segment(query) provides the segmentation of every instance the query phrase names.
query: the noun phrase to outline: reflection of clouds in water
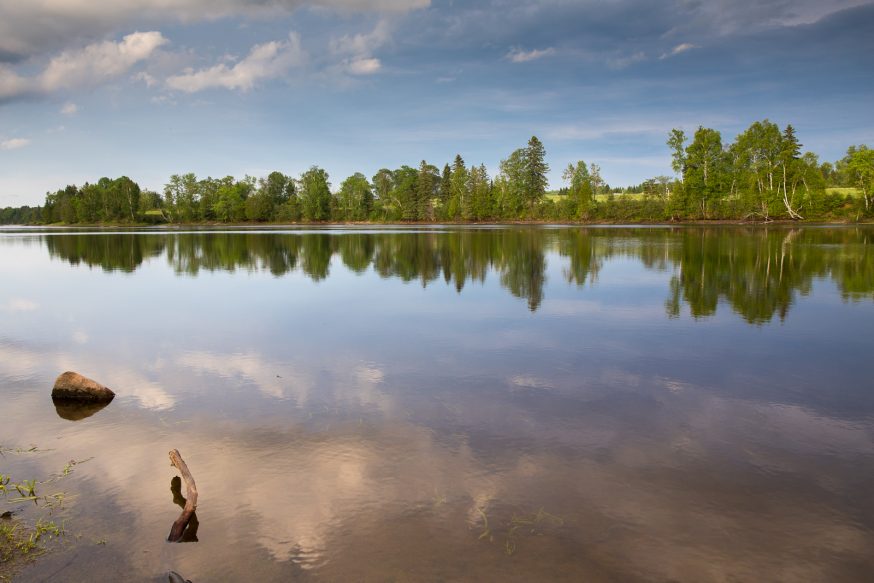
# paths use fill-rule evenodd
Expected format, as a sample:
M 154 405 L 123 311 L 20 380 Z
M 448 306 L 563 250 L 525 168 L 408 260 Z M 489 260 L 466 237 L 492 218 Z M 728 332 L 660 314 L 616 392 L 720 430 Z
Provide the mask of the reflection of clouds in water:
M 253 384 L 266 396 L 282 399 L 291 398 L 302 404 L 306 403 L 309 394 L 314 385 L 314 380 L 307 374 L 300 371 L 286 363 L 268 361 L 256 353 L 236 354 L 218 354 L 202 351 L 185 352 L 176 360 L 178 364 L 202 373 L 214 374 L 225 379 L 235 379 L 242 378 Z
M 656 322 L 662 320 L 665 314 L 664 307 L 659 305 L 631 306 L 627 305 L 617 306 L 594 300 L 560 299 L 552 299 L 546 298 L 537 310 L 539 314 L 550 316 L 586 316 L 600 320 L 626 322 Z
M 355 375 L 358 380 L 363 383 L 375 384 L 382 383 L 384 379 L 384 372 L 380 369 L 373 365 L 363 365 L 355 370 Z
M 45 356 L 25 348 L 20 347 L 13 343 L 0 341 L 0 374 L 14 378 L 21 378 L 31 375 L 36 368 L 45 360 Z
M 353 573 L 384 579 L 378 563 L 354 563 L 362 547 L 375 556 L 396 556 L 404 551 L 403 535 L 428 545 L 401 555 L 400 565 L 415 565 L 424 556 L 443 556 L 471 579 L 487 577 L 482 553 L 501 545 L 511 513 L 535 513 L 540 506 L 566 521 L 561 535 L 582 551 L 567 565 L 568 578 L 593 565 L 622 579 L 753 580 L 768 574 L 793 580 L 840 578 L 839 557 L 865 564 L 874 537 L 857 519 L 812 490 L 823 468 L 810 457 L 840 447 L 848 460 L 874 452 L 864 428 L 790 407 L 770 407 L 713 397 L 690 390 L 677 393 L 674 413 L 653 409 L 659 431 L 645 439 L 631 431 L 602 436 L 599 444 L 613 453 L 602 460 L 547 438 L 528 437 L 515 448 L 483 446 L 481 438 L 518 440 L 514 425 L 479 433 L 488 410 L 476 406 L 465 421 L 463 436 L 442 436 L 431 427 L 404 422 L 360 426 L 352 422 L 321 431 L 278 424 L 257 429 L 244 422 L 206 418 L 161 429 L 147 412 L 124 418 L 124 426 L 104 427 L 94 423 L 65 426 L 63 456 L 100 454 L 91 462 L 77 468 L 132 512 L 130 547 L 157 550 L 175 514 L 163 481 L 168 477 L 166 450 L 179 446 L 201 489 L 201 544 L 186 550 L 181 563 L 193 573 L 208 573 L 217 560 L 246 563 L 250 560 L 223 533 L 255 541 L 277 561 L 294 561 L 336 580 Z M 836 495 L 849 485 L 846 467 L 839 467 L 827 485 Z M 29 397 L 14 402 L 12 414 L 24 416 L 44 403 Z M 351 374 L 369 383 L 382 377 L 375 366 L 363 365 Z M 140 553 L 135 559 L 146 574 L 161 568 L 155 557 Z M 536 547 L 545 560 L 563 561 L 561 546 Z M 479 509 L 486 512 L 495 541 L 478 541 L 484 521 Z M 40 442 L 41 428 L 23 427 L 21 441 Z M 394 534 L 396 524 L 412 519 L 417 534 Z M 676 455 L 678 439 L 687 439 L 695 456 Z M 580 433 L 599 420 L 583 415 L 574 429 Z M 437 525 L 456 518 L 438 538 L 426 539 Z M 515 577 L 530 574 L 529 556 L 524 554 Z M 93 449 L 109 438 L 113 443 L 111 456 Z M 679 410 L 686 427 L 673 423 Z M 435 508 L 435 492 L 447 499 Z
M 113 390 L 118 398 L 134 397 L 142 408 L 161 411 L 172 408 L 176 403 L 176 398 L 157 382 L 150 380 L 140 373 L 136 371 L 105 360 L 95 360 L 91 357 L 79 355 L 75 359 L 69 354 L 61 353 L 56 356 L 57 367 L 59 371 L 76 371 L 103 384 Z M 92 372 L 99 371 L 99 375 Z
M 5 303 L 0 305 L 0 310 L 12 312 L 28 312 L 35 311 L 39 308 L 39 304 L 32 300 L 24 298 L 11 298 Z
M 547 380 L 528 375 L 516 375 L 508 379 L 509 383 L 514 386 L 522 388 L 543 389 L 552 389 L 553 385 Z
M 101 383 L 115 391 L 118 397 L 134 397 L 142 408 L 160 410 L 172 408 L 177 400 L 159 384 L 132 370 L 106 360 L 98 360 L 93 357 L 80 355 L 75 357 L 68 353 L 60 352 L 52 352 L 44 349 L 39 351 L 9 343 L 0 342 L 0 375 L 21 379 L 43 375 L 49 391 L 57 375 L 64 371 L 76 371 Z M 99 376 L 93 373 L 99 371 Z
M 384 384 L 385 372 L 373 363 L 348 362 L 336 356 L 325 362 L 322 368 L 324 374 L 317 376 L 314 371 L 319 370 L 319 362 L 292 363 L 271 360 L 256 353 L 234 354 L 219 354 L 202 351 L 186 352 L 176 360 L 177 364 L 201 373 L 216 375 L 227 381 L 242 379 L 254 385 L 265 396 L 277 399 L 291 399 L 300 407 L 307 405 L 314 390 L 318 388 L 320 398 L 331 397 L 335 400 L 356 406 L 372 406 L 385 413 L 393 411 L 392 399 L 379 387 Z

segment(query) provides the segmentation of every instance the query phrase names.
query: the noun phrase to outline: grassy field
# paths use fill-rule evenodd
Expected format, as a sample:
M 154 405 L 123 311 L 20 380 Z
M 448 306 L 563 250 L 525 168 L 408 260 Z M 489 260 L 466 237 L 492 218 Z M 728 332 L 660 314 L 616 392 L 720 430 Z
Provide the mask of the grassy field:
M 643 193 L 614 193 L 614 197 L 617 199 L 631 199 L 638 200 L 643 197 Z M 562 200 L 563 196 L 555 193 L 547 193 L 546 198 L 555 202 Z M 595 197 L 597 201 L 606 201 L 608 195 L 604 194 L 600 194 Z
M 857 197 L 861 196 L 860 190 L 854 187 L 830 187 L 826 189 L 827 194 L 838 194 L 844 196 L 850 196 Z
M 830 187 L 826 189 L 827 194 L 838 194 L 842 196 L 848 196 L 858 197 L 862 195 L 859 189 L 852 187 Z M 614 195 L 616 199 L 624 199 L 622 198 L 637 200 L 641 199 L 643 197 L 643 193 L 615 193 Z M 546 197 L 554 202 L 560 201 L 563 197 L 554 192 L 546 194 Z M 600 194 L 595 196 L 597 201 L 605 201 L 608 195 Z

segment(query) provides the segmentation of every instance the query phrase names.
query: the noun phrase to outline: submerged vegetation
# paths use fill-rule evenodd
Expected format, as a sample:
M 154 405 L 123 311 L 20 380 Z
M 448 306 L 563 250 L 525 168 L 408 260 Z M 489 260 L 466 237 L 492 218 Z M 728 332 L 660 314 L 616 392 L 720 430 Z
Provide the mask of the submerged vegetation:
M 697 220 L 857 220 L 874 215 L 874 150 L 863 145 L 850 147 L 845 157 L 835 163 L 821 163 L 815 154 L 804 151 L 791 124 L 782 129 L 768 120 L 755 122 L 730 144 L 724 144 L 719 130 L 699 127 L 690 140 L 682 130 L 672 129 L 667 141 L 676 177 L 658 176 L 630 188 L 612 188 L 602 179 L 599 165 L 579 160 L 562 171 L 566 187 L 547 193 L 549 167 L 544 146 L 536 136 L 500 162 L 498 173 L 492 178 L 483 164 L 468 166 L 460 155 L 441 169 L 423 160 L 416 167 L 382 168 L 370 180 L 362 173 L 354 173 L 333 190 L 327 171 L 315 165 L 296 178 L 274 171 L 265 178 L 197 178 L 193 173 L 172 175 L 161 193 L 145 190 L 128 177 L 107 178 L 79 187 L 72 185 L 47 195 L 44 206 L 0 209 L 0 224 L 115 224 L 262 223 L 486 221 L 545 220 L 592 222 L 617 222 Z
M 30 479 L 15 479 L 9 474 L 0 474 L 0 497 L 9 509 L 0 513 L 0 581 L 9 580 L 13 571 L 22 563 L 38 556 L 47 551 L 46 542 L 65 536 L 66 532 L 63 522 L 59 525 L 56 516 L 69 498 L 65 492 L 59 491 L 44 492 L 44 487 L 56 482 L 70 475 L 75 466 L 88 460 L 70 460 L 60 472 L 44 480 Z M 35 454 L 42 451 L 35 447 L 29 449 L 0 447 L 0 455 L 13 454 Z

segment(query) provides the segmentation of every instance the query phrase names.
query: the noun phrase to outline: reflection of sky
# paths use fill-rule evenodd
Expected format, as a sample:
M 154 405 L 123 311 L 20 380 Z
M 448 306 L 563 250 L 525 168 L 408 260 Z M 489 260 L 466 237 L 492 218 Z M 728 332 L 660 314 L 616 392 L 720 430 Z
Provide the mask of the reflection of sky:
M 836 302 L 834 284 L 818 281 L 784 322 L 752 327 L 726 309 L 707 319 L 666 318 L 663 305 L 672 271 L 647 270 L 627 255 L 607 259 L 594 280 L 580 287 L 565 281 L 566 259 L 548 252 L 544 301 L 536 313 L 503 289 L 495 272 L 458 292 L 440 278 L 428 285 L 350 273 L 335 256 L 329 277 L 316 283 L 297 271 L 278 278 L 262 272 L 202 272 L 196 277 L 178 277 L 160 257 L 125 275 L 50 260 L 41 245 L 9 245 L 0 238 L 0 306 L 20 301 L 34 309 L 3 311 L 0 329 L 0 377 L 5 400 L 0 442 L 54 448 L 42 456 L 4 458 L 4 470 L 50 474 L 72 459 L 96 458 L 78 467 L 68 482 L 78 495 L 72 523 L 109 539 L 106 549 L 80 545 L 67 573 L 156 575 L 172 567 L 194 580 L 259 575 L 269 580 L 306 569 L 326 579 L 363 578 L 498 578 L 518 580 L 551 573 L 555 578 L 720 580 L 725 578 L 852 579 L 872 568 L 871 549 L 872 410 L 864 362 L 871 349 L 872 304 Z M 46 395 L 55 374 L 76 369 L 116 389 L 119 397 L 106 409 L 76 424 L 57 417 Z M 199 544 L 162 544 L 177 509 L 171 503 L 166 452 L 177 446 L 186 458 L 201 490 Z M 505 550 L 513 518 L 542 508 L 565 522 L 537 524 L 537 534 L 518 535 L 512 557 Z M 34 577 L 69 563 L 71 550 L 36 565 Z M 479 539 L 483 526 L 478 507 L 488 515 L 493 539 Z

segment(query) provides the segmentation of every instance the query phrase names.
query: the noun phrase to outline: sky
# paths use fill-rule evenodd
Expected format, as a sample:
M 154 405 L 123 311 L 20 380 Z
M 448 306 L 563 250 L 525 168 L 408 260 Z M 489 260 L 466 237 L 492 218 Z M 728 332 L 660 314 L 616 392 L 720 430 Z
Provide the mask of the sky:
M 335 189 L 348 174 L 429 162 L 441 167 L 460 153 L 468 164 L 484 163 L 493 176 L 501 160 L 536 134 L 546 146 L 551 188 L 562 187 L 561 170 L 576 159 L 599 164 L 607 183 L 620 187 L 672 172 L 665 136 L 675 126 L 692 133 L 700 125 L 718 129 L 727 143 L 756 119 L 794 125 L 803 146 L 829 162 L 841 158 L 849 145 L 874 142 L 874 0 L 540 0 L 0 0 L 0 207 L 41 204 L 47 191 L 123 174 L 159 192 L 171 174 L 193 172 L 200 176 L 264 176 L 275 169 L 295 176 L 315 164 L 327 169 Z

